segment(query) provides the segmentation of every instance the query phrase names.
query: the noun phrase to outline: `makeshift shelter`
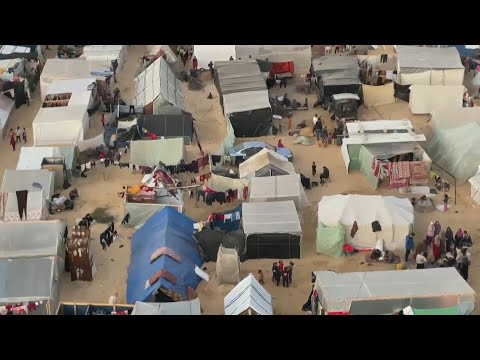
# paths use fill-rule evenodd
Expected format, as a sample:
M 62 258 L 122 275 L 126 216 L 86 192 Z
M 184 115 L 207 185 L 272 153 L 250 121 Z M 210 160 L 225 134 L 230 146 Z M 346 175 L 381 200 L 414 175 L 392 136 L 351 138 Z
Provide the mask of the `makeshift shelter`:
M 127 287 L 127 303 L 132 304 L 138 301 L 150 301 L 156 298 L 158 302 L 181 301 L 195 299 L 195 290 L 201 279 L 196 273 L 196 269 L 203 264 L 197 243 L 193 237 L 193 227 L 194 221 L 171 208 L 167 207 L 153 215 L 132 237 L 132 243 L 131 260 L 128 272 Z
M 256 60 L 250 60 L 248 61 L 237 61 L 215 62 L 214 69 L 214 78 L 220 97 L 220 101 L 226 116 L 230 121 L 234 130 L 236 137 L 253 137 L 264 136 L 268 134 L 270 130 L 272 121 L 272 112 L 266 83 Z
M 410 185 L 425 185 L 428 181 L 428 175 L 432 160 L 418 143 L 426 141 L 425 135 L 416 134 L 409 120 L 378 120 L 374 121 L 355 122 L 346 124 L 348 137 L 342 141 L 341 152 L 347 171 L 360 170 L 366 177 L 375 190 L 381 181 L 386 182 L 390 188 L 398 188 Z
M 344 241 L 359 250 L 373 250 L 378 239 L 383 239 L 386 251 L 405 251 L 405 236 L 411 231 L 414 221 L 414 214 L 413 207 L 409 199 L 402 199 L 391 196 L 352 195 L 343 195 L 323 196 L 318 205 L 317 251 L 328 246 L 321 243 L 326 242 L 332 247 Z M 319 228 L 335 228 L 340 225 L 344 226 L 345 239 L 341 238 L 342 231 L 338 228 L 324 238 L 326 232 L 324 229 L 319 235 Z
M 214 227 L 220 229 L 224 231 L 233 231 L 241 229 L 242 209 L 241 205 L 233 209 L 220 212 L 215 212 L 211 214 L 212 219 Z M 228 219 L 224 219 L 226 215 Z
M 2 93 L 0 93 L 0 131 L 3 131 L 2 132 L 7 128 L 8 120 L 15 104 L 15 101 L 11 99 Z
M 48 216 L 48 201 L 54 190 L 54 184 L 53 175 L 50 171 L 42 170 L 29 171 L 27 170 L 5 170 L 1 191 L 0 216 L 0 220 L 5 221 L 23 221 L 45 220 Z M 19 206 L 25 205 L 23 209 Z
M 460 59 L 460 56 L 456 48 L 436 48 L 400 45 L 397 50 L 398 70 L 397 81 L 402 85 L 463 85 L 464 71 L 464 67 Z
M 69 99 L 67 99 L 52 105 L 56 107 L 50 107 L 55 101 L 50 101 L 49 98 L 58 96 L 59 94 L 47 94 L 43 104 L 32 123 L 33 140 L 35 146 L 69 145 L 75 145 L 79 140 L 83 140 L 90 126 L 89 120 L 89 116 L 87 111 L 90 105 L 92 96 L 92 91 L 88 91 L 67 93 L 61 95 Z
M 173 302 L 167 303 L 154 303 L 136 302 L 133 311 L 130 315 L 201 315 L 201 310 L 200 301 L 198 298 L 190 301 Z
M 157 114 L 161 107 L 168 105 L 174 105 L 181 109 L 184 109 L 184 99 L 181 82 L 176 77 L 175 73 L 167 62 L 163 57 L 158 57 L 146 70 L 141 73 L 134 79 L 135 83 L 135 95 L 133 101 L 133 105 L 140 106 L 144 108 L 143 114 Z
M 301 182 L 299 174 L 293 174 L 289 175 L 264 177 L 255 177 L 250 180 L 249 202 L 268 202 L 292 200 L 294 201 L 297 211 L 301 213 L 304 207 L 306 207 L 310 205 Z
M 0 80 L 9 81 L 13 80 L 13 78 L 18 76 L 25 77 L 25 72 L 24 59 L 20 57 L 14 58 L 2 58 L 0 55 L 0 67 L 3 71 L 0 75 Z
M 59 274 L 56 257 L 52 256 L 48 257 L 21 258 L 5 259 L 0 259 L 0 294 L 0 306 L 4 306 L 20 304 L 26 304 L 31 305 L 35 310 L 30 311 L 29 314 L 36 315 L 52 315 L 57 307 L 59 294 L 58 289 Z
M 56 315 L 75 316 L 106 315 L 132 315 L 134 307 L 133 305 L 117 304 L 113 305 L 107 304 L 99 304 L 77 303 L 63 302 L 59 304 Z
M 178 107 L 167 105 L 159 109 L 156 115 L 142 115 L 138 118 L 137 123 L 139 127 L 155 134 L 160 137 L 171 138 L 183 137 L 185 145 L 190 145 L 192 142 L 194 134 L 194 120 L 192 115 L 179 109 Z
M 251 273 L 236 286 L 230 291 L 224 299 L 224 303 L 225 315 L 273 315 L 272 297 L 263 287 Z
M 269 258 L 280 259 L 301 258 L 301 248 L 302 230 L 299 218 L 293 200 L 288 201 L 266 202 L 242 203 L 243 221 L 243 227 L 246 237 L 247 259 Z
M 336 273 L 332 271 L 320 271 L 314 272 L 315 278 L 314 291 L 319 295 L 312 297 L 313 314 L 342 315 L 393 315 L 410 305 L 414 310 L 420 310 L 425 314 L 433 314 L 442 309 L 454 307 L 457 315 L 469 315 L 473 312 L 475 304 L 475 292 L 461 276 L 453 266 L 448 268 L 439 268 L 397 271 L 378 271 L 347 273 Z
M 463 94 L 469 90 L 462 85 L 452 85 L 448 86 L 438 85 L 420 85 L 416 84 L 411 86 L 410 87 L 410 94 L 409 107 L 412 114 L 431 114 L 436 111 L 442 112 L 444 108 L 455 109 L 463 108 Z
M 296 174 L 295 170 L 292 164 L 284 157 L 268 149 L 264 149 L 240 164 L 239 169 L 240 178 L 243 179 L 250 180 L 254 177 L 276 176 L 281 175 Z
M 84 281 L 92 281 L 96 271 L 93 255 L 93 250 L 90 235 L 90 229 L 85 226 L 74 226 L 70 237 L 65 245 L 66 255 L 66 271 L 70 272 L 71 277 L 71 281 L 81 280 Z
M 112 63 L 116 61 L 117 63 L 116 73 L 118 74 L 123 68 L 124 64 L 127 60 L 127 45 L 90 45 L 88 46 L 84 46 L 82 55 L 79 57 L 82 59 L 97 61 L 111 62 Z
M 106 87 L 105 82 L 106 78 L 113 75 L 113 71 L 111 71 L 111 63 L 107 61 L 95 61 L 80 59 L 67 59 L 50 58 L 46 62 L 41 74 L 40 81 L 41 98 L 43 99 L 47 95 L 47 91 L 50 84 L 57 80 L 69 80 L 95 78 L 97 83 L 97 88 L 100 95 L 104 94 Z
M 471 186 L 471 198 L 478 204 L 480 204 L 480 164 L 476 174 L 468 180 L 470 182 Z
M 447 106 L 433 111 L 430 121 L 428 123 L 434 131 L 434 135 L 439 130 L 456 128 L 467 125 L 473 123 L 480 123 L 480 107 L 474 106 L 476 107 L 451 107 Z
M 57 220 L 49 221 L 13 222 L 0 222 L 0 259 L 26 258 L 45 257 L 53 256 L 63 260 L 65 252 L 63 241 L 66 225 L 63 221 Z
M 434 162 L 454 176 L 458 184 L 465 182 L 476 173 L 480 162 L 480 149 L 478 146 L 478 141 L 480 134 L 480 125 L 475 122 L 453 128 L 447 129 L 442 129 L 435 132 L 435 134 L 428 147 L 429 154 Z
M 216 261 L 216 274 L 220 285 L 221 284 L 237 284 L 240 280 L 240 259 L 238 253 L 236 249 L 232 249 L 226 248 L 221 245 L 220 244 L 219 248 Z
M 220 61 L 229 61 L 231 56 L 235 60 L 237 59 L 236 52 L 236 45 L 194 45 L 194 54 L 198 61 L 198 68 L 207 70 L 210 62 L 214 63 Z
M 132 227 L 136 227 L 143 224 L 156 213 L 166 207 L 170 207 L 179 213 L 183 213 L 183 205 L 184 207 L 183 195 L 181 191 L 177 191 L 175 195 L 163 188 L 155 188 L 156 195 L 154 197 L 135 194 L 125 194 L 124 211 L 124 215 L 130 214 L 129 222 L 125 226 Z
M 272 64 L 272 73 L 277 74 L 281 74 L 291 76 L 296 72 L 300 74 L 308 73 L 311 65 L 311 60 L 312 56 L 311 45 L 235 45 L 235 50 L 237 59 L 254 59 L 268 61 Z
M 185 159 L 185 146 L 183 137 L 179 138 L 152 140 L 142 140 L 132 141 L 130 144 L 131 148 L 130 153 L 131 158 L 130 163 L 140 166 L 156 166 L 160 161 L 168 166 L 178 165 L 181 161 Z
M 202 251 L 202 253 L 206 262 L 216 262 L 220 245 L 229 249 L 235 249 L 242 262 L 246 260 L 245 234 L 242 229 L 230 231 L 215 230 L 209 229 L 211 228 L 206 226 L 200 231 L 195 233 L 194 236 L 198 243 Z

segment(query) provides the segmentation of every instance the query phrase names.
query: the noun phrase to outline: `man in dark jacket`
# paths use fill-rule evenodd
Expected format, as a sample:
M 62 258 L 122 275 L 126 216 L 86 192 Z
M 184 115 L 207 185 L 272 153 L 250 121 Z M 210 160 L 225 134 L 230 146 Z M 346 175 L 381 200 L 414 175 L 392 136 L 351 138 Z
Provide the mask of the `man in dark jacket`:
M 330 177 L 329 173 L 329 169 L 327 167 L 323 166 L 323 171 L 321 175 L 320 173 L 320 180 L 321 184 L 324 184 L 326 179 L 329 179 Z

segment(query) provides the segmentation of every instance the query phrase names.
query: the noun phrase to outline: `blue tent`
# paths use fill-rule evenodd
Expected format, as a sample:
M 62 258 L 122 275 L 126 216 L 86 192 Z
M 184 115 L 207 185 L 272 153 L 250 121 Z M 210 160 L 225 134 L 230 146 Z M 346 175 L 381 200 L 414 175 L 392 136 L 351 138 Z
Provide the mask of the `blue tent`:
M 193 227 L 194 221 L 170 207 L 166 207 L 152 216 L 132 237 L 131 250 L 131 260 L 128 272 L 127 289 L 127 302 L 132 305 L 137 301 L 147 301 L 160 287 L 174 292 L 186 300 L 188 286 L 195 290 L 201 280 L 194 270 L 196 265 L 200 267 L 203 263 L 196 241 L 193 237 Z M 176 277 L 176 285 L 164 278 L 160 278 L 155 284 L 145 288 L 149 278 L 160 270 L 165 270 Z M 169 248 L 182 259 L 178 262 L 167 255 L 162 255 L 152 263 L 150 263 L 151 255 L 161 247 Z
M 461 57 L 471 57 L 471 58 L 480 54 L 480 50 L 478 49 L 467 49 L 465 45 L 449 45 L 449 47 L 455 47 L 458 51 Z

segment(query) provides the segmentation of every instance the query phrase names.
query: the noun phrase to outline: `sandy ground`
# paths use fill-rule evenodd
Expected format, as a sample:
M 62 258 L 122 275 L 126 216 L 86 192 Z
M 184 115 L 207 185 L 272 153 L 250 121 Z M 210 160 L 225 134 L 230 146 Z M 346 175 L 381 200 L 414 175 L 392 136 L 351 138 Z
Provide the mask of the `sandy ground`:
M 341 272 L 358 271 L 393 270 L 395 265 L 366 265 L 363 252 L 348 258 L 334 259 L 314 253 L 316 219 L 315 214 L 316 205 L 322 196 L 343 193 L 376 194 L 401 196 L 398 192 L 385 189 L 373 192 L 367 181 L 358 171 L 347 175 L 338 146 L 331 145 L 327 147 L 293 145 L 293 138 L 287 135 L 287 123 L 283 121 L 284 134 L 276 137 L 271 136 L 260 139 L 276 145 L 279 138 L 294 152 L 294 167 L 307 176 L 311 176 L 311 162 L 315 161 L 318 169 L 325 165 L 331 170 L 332 182 L 323 187 L 307 190 L 307 195 L 312 206 L 304 212 L 302 253 L 302 259 L 295 261 L 294 279 L 291 288 L 275 287 L 270 280 L 272 260 L 249 260 L 241 264 L 241 277 L 262 268 L 266 278 L 265 288 L 272 294 L 275 314 L 302 314 L 301 307 L 310 292 L 310 276 L 312 271 L 333 270 Z M 106 252 L 102 250 L 99 241 L 99 234 L 107 227 L 101 223 L 92 226 L 92 237 L 97 273 L 93 282 L 70 281 L 69 274 L 63 273 L 61 279 L 60 298 L 64 301 L 89 302 L 107 302 L 110 295 L 119 292 L 118 303 L 125 303 L 127 272 L 130 260 L 130 238 L 135 230 L 118 227 L 121 239 L 114 242 Z M 69 227 L 73 226 L 75 220 L 98 207 L 106 207 L 114 214 L 118 223 L 123 216 L 123 204 L 117 193 L 125 185 L 138 183 L 142 176 L 127 169 L 110 166 L 106 172 L 100 167 L 89 172 L 87 178 L 74 178 L 72 184 L 81 194 L 73 211 L 62 213 L 51 217 L 65 220 Z M 206 88 L 196 92 L 185 89 L 187 108 L 197 120 L 196 126 L 202 145 L 207 152 L 218 148 L 227 131 L 216 90 L 207 72 L 201 75 Z M 440 212 L 415 214 L 415 231 L 417 240 L 425 237 L 427 225 L 430 220 L 439 220 L 444 230 L 448 225 L 455 231 L 458 226 L 470 232 L 475 243 L 480 234 L 477 220 L 480 213 L 479 206 L 473 205 L 469 196 L 470 188 L 467 184 L 457 187 L 457 203 L 445 214 Z M 365 120 L 410 118 L 418 132 L 431 136 L 427 122 L 429 116 L 415 116 L 409 113 L 407 102 L 395 102 L 388 86 L 383 91 L 379 88 L 368 91 L 369 107 L 360 109 L 360 119 Z M 197 290 L 200 295 L 203 314 L 223 314 L 223 297 L 234 287 L 230 285 L 218 285 L 215 274 L 215 263 L 207 263 L 207 269 L 211 276 L 211 282 L 202 282 Z M 144 53 L 144 46 L 129 46 L 128 60 L 118 78 L 122 96 L 128 103 L 134 95 L 135 84 L 132 79 L 138 65 L 138 60 Z M 32 146 L 31 124 L 40 106 L 40 96 L 37 88 L 31 106 L 25 105 L 13 112 L 9 127 L 26 126 L 29 137 L 27 145 Z M 186 198 L 185 214 L 196 220 L 203 220 L 213 211 L 227 210 L 238 204 L 207 206 L 203 203 L 196 204 Z M 13 152 L 6 138 L 0 144 L 3 155 L 0 159 L 0 172 L 6 169 L 15 169 L 18 158 L 19 150 Z M 309 125 L 315 113 L 321 115 L 322 120 L 333 130 L 333 123 L 326 112 L 318 108 L 294 112 L 294 123 L 306 120 Z M 478 249 L 474 247 L 469 283 L 476 290 L 480 289 L 480 278 L 477 274 L 478 266 Z M 101 133 L 100 113 L 92 117 L 88 138 Z M 286 89 L 289 96 L 303 102 L 305 96 L 295 93 L 295 84 L 291 81 Z M 193 159 L 199 156 L 197 145 L 188 146 L 188 158 Z M 285 94 L 285 89 L 273 89 L 277 95 Z M 315 96 L 310 94 L 308 103 L 313 104 Z M 205 99 L 210 91 L 214 96 L 213 100 Z M 54 57 L 54 50 L 49 54 Z

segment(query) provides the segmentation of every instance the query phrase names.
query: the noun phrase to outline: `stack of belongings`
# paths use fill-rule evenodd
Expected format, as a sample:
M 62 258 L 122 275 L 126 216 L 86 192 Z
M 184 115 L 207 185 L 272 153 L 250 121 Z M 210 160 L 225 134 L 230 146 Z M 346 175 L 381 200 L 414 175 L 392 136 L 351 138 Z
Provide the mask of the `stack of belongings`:
M 392 190 L 392 188 L 401 188 L 409 185 L 410 175 L 410 163 L 407 161 L 400 162 L 390 162 L 389 165 L 388 172 L 390 180 L 389 186 Z
M 81 280 L 84 281 L 92 281 L 96 271 L 93 256 L 93 251 L 90 240 L 90 230 L 85 226 L 74 226 L 71 237 L 66 244 L 66 271 L 70 272 L 71 276 L 71 281 Z

